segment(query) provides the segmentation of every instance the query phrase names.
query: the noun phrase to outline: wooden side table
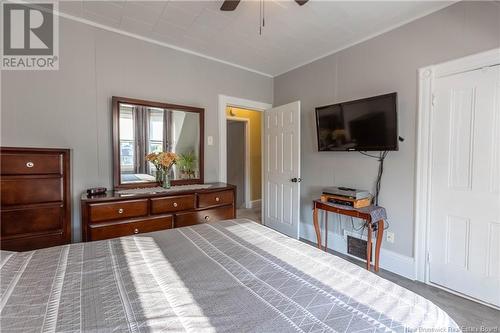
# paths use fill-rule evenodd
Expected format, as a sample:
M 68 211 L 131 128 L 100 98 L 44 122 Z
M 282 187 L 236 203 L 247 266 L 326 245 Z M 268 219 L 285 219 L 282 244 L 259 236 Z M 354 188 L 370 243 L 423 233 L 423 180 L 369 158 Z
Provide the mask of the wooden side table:
M 326 212 L 331 212 L 365 220 L 368 231 L 366 254 L 367 260 L 366 269 L 370 271 L 371 263 L 372 237 L 373 231 L 376 225 L 377 231 L 377 237 L 375 247 L 375 261 L 374 270 L 378 272 L 379 270 L 379 258 L 384 228 L 384 221 L 386 218 L 386 213 L 385 208 L 378 206 L 371 206 L 360 208 L 352 208 L 318 200 L 313 200 L 313 219 L 317 240 L 318 248 L 322 250 L 321 231 L 318 218 L 318 211 L 322 210 Z M 325 229 L 328 222 L 326 218 L 325 223 Z M 326 252 L 326 243 L 324 249 Z

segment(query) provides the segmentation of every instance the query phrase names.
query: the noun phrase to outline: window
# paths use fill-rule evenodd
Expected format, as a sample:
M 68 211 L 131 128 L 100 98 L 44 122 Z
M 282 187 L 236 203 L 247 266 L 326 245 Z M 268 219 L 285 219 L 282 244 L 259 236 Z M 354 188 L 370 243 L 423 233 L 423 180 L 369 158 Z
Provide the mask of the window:
M 164 132 L 164 110 L 160 109 L 155 109 L 151 108 L 149 111 L 149 146 L 148 153 L 155 152 L 160 152 L 164 150 L 163 146 L 164 135 L 163 130 Z
M 127 106 L 122 105 L 120 109 L 120 152 L 120 156 L 121 160 L 120 163 L 122 172 L 133 172 L 135 163 L 134 126 L 133 107 Z
M 159 108 L 149 107 L 137 105 L 120 104 L 120 108 L 119 127 L 120 131 L 119 135 L 120 143 L 120 159 L 121 173 L 136 174 L 144 175 L 145 174 L 153 175 L 156 170 L 153 164 L 146 162 L 146 155 L 153 152 L 161 152 L 167 149 L 165 136 L 166 134 L 165 113 L 169 111 Z

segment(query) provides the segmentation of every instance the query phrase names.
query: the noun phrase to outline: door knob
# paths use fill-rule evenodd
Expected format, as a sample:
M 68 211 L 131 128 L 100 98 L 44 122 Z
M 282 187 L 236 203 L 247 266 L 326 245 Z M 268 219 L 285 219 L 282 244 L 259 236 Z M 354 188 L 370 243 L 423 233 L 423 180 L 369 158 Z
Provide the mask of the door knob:
M 296 182 L 301 182 L 301 178 L 293 178 L 292 177 L 291 182 L 298 183 Z

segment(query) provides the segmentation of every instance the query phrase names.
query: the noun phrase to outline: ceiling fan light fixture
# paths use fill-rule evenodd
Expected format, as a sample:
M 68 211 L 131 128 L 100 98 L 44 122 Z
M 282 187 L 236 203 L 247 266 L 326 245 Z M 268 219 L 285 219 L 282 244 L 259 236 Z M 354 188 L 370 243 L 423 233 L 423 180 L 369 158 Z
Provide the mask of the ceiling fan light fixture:
M 221 11 L 233 11 L 236 9 L 240 2 L 240 0 L 225 0 L 222 4 L 220 8 Z M 302 6 L 308 2 L 310 0 L 295 0 L 296 3 L 300 6 Z
M 241 0 L 225 0 L 221 6 L 220 9 L 222 11 L 234 11 L 238 5 L 240 1 Z
M 259 3 L 260 3 L 259 14 L 259 35 L 262 35 L 262 30 L 265 26 L 265 0 L 260 0 Z M 240 0 L 225 0 L 222 4 L 220 8 L 221 11 L 233 11 L 236 9 L 240 2 Z M 308 2 L 310 0 L 295 0 L 296 3 L 300 6 L 302 6 Z

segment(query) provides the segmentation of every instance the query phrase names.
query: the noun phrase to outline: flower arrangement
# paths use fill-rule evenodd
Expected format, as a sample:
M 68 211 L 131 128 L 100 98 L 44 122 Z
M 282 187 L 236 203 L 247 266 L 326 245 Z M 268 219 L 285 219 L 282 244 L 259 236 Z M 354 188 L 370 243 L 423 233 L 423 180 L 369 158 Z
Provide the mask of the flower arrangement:
M 164 188 L 170 188 L 170 180 L 169 176 L 171 169 L 178 159 L 178 155 L 173 152 L 153 152 L 146 155 L 146 160 L 150 162 L 155 166 L 156 170 L 156 177 L 157 181 L 161 183 Z

